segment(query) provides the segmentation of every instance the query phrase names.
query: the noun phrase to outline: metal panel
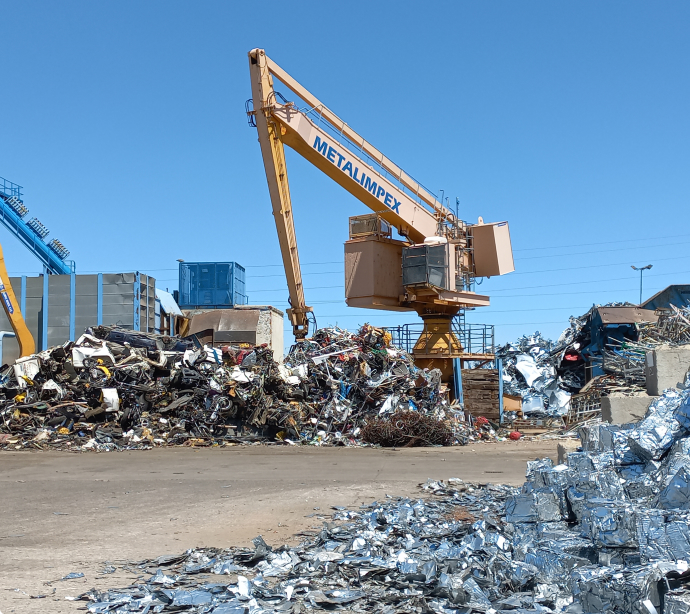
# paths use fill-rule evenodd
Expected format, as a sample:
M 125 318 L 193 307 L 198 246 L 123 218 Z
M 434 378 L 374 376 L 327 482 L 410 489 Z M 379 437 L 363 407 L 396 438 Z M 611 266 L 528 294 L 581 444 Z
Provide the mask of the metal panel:
M 75 309 L 74 332 L 75 338 L 78 338 L 87 328 L 98 324 L 98 281 L 99 275 L 77 275 L 75 281 Z
M 241 343 L 256 344 L 257 334 L 257 330 L 245 331 L 233 330 L 235 331 L 218 331 L 214 332 L 214 343 Z
M 103 314 L 103 274 L 99 272 L 98 276 L 97 289 L 97 324 L 100 325 L 102 324 Z
M 345 242 L 345 291 L 346 301 L 349 306 L 401 311 L 408 311 L 412 308 L 400 306 L 400 297 L 405 291 L 402 285 L 402 256 L 403 242 L 389 239 L 381 239 L 371 236 Z
M 404 286 L 431 286 L 446 289 L 451 289 L 449 285 L 448 264 L 450 259 L 448 256 L 450 247 L 448 243 L 437 245 L 422 245 L 403 248 L 402 253 L 402 273 Z
M 0 358 L 2 360 L 2 364 L 8 364 L 16 360 L 19 356 L 19 346 L 16 338 L 4 337 L 2 344 L 2 355 Z M 10 332 L 12 332 L 12 328 L 4 310 L 0 310 L 0 330 Z M 19 297 L 18 289 L 21 292 L 22 282 L 22 278 L 10 278 L 10 284 L 11 284 L 16 296 Z
M 475 269 L 475 274 L 479 277 L 501 275 L 514 271 L 514 264 L 508 222 L 499 223 L 475 225 L 470 227 L 472 238 L 473 253 Z
M 76 276 L 73 272 L 70 277 L 70 308 L 69 331 L 69 336 L 70 340 L 74 340 L 75 334 L 76 306 Z
M 599 315 L 603 324 L 631 324 L 645 322 L 656 322 L 659 316 L 652 311 L 638 307 L 602 307 L 597 309 Z
M 136 273 L 124 273 L 122 274 L 104 274 L 102 290 L 103 296 L 103 303 L 102 324 L 107 325 L 116 325 L 131 329 L 134 329 L 134 309 L 135 285 Z
M 44 337 L 46 341 L 44 349 L 65 343 L 70 337 L 70 320 L 71 302 L 70 298 L 71 292 L 71 275 L 47 275 L 48 299 L 49 307 L 47 321 L 47 333 Z
M 44 272 L 42 279 L 42 295 L 41 316 L 40 331 L 36 346 L 42 350 L 46 350 L 48 347 L 48 323 L 49 301 L 49 285 L 47 272 Z

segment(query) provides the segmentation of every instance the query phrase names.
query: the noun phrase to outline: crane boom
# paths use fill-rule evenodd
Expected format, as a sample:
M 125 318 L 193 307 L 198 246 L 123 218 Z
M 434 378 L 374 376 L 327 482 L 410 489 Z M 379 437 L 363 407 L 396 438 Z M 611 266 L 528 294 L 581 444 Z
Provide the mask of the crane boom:
M 311 108 L 318 110 L 320 117 L 352 143 L 365 155 L 378 162 L 385 171 L 396 177 L 403 186 L 417 195 L 424 202 L 434 210 L 439 212 L 445 217 L 452 220 L 455 216 L 439 202 L 436 197 L 399 167 L 386 157 L 379 150 L 369 143 L 313 95 L 273 61 L 266 57 L 264 50 L 253 50 L 250 54 L 257 52 L 264 55 L 269 72 L 274 75 Z
M 0 245 L 0 300 L 19 344 L 20 357 L 28 356 L 35 353 L 35 342 L 28 328 L 18 305 L 6 268 L 2 247 Z
M 296 339 L 304 338 L 308 333 L 307 313 L 312 311 L 311 307 L 306 306 L 297 246 L 284 150 L 280 132 L 280 126 L 273 121 L 268 106 L 270 100 L 275 98 L 272 77 L 268 68 L 266 54 L 250 54 L 250 71 L 254 108 L 261 110 L 256 115 L 256 123 L 273 210 L 287 281 L 291 307 L 287 311 Z

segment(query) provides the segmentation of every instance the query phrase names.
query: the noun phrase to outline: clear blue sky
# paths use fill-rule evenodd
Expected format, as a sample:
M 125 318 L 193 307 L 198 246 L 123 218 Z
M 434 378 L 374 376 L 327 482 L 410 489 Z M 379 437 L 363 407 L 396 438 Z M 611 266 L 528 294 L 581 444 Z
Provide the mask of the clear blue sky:
M 687 243 L 690 185 L 689 115 L 690 4 L 681 2 L 461 2 L 363 2 L 300 4 L 285 2 L 74 1 L 3 3 L 0 61 L 2 72 L 0 175 L 24 186 L 25 204 L 71 251 L 79 272 L 140 270 L 156 277 L 160 288 L 177 288 L 177 260 L 235 260 L 247 267 L 250 303 L 285 307 L 287 295 L 256 132 L 248 126 L 243 106 L 250 93 L 246 51 L 259 46 L 358 131 L 428 187 L 459 198 L 464 220 L 510 221 L 517 271 L 485 282 L 481 289 L 492 297 L 492 306 L 470 314 L 469 321 L 495 323 L 500 342 L 537 329 L 553 337 L 594 302 L 637 301 L 639 279 L 629 266 L 654 264 L 645 281 L 645 296 L 672 283 L 689 283 Z M 287 155 L 307 300 L 316 308 L 319 325 L 398 324 L 417 317 L 349 309 L 344 302 L 342 263 L 348 217 L 369 212 L 363 205 L 291 151 Z M 1 228 L 0 234 L 10 273 L 38 274 L 40 265 Z

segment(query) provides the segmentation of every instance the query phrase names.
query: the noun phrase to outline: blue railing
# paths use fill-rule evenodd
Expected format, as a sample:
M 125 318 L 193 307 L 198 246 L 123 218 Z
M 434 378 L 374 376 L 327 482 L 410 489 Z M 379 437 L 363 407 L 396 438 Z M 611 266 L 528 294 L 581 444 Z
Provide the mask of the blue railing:
M 495 343 L 495 325 L 479 324 L 466 324 L 462 318 L 453 318 L 451 329 L 462 346 L 465 353 L 472 354 L 493 354 L 496 348 Z M 410 323 L 386 329 L 391 333 L 393 344 L 411 353 L 424 328 L 423 323 Z
M 2 186 L 0 189 L 4 195 L 10 198 L 15 197 L 21 200 L 21 191 L 22 187 L 10 181 L 0 177 L 0 185 Z

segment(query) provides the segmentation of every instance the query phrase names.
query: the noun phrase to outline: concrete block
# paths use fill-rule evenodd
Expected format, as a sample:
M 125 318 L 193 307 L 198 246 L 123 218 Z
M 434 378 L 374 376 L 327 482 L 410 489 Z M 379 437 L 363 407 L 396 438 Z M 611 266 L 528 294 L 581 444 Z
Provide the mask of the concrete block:
M 685 375 L 690 367 L 690 345 L 674 347 L 661 347 L 646 353 L 646 388 L 649 395 L 656 396 L 661 395 L 666 388 L 684 388 Z
M 627 396 L 615 393 L 601 399 L 602 420 L 614 424 L 624 424 L 637 422 L 644 417 L 647 409 L 651 403 L 656 397 L 647 395 L 633 396 Z

